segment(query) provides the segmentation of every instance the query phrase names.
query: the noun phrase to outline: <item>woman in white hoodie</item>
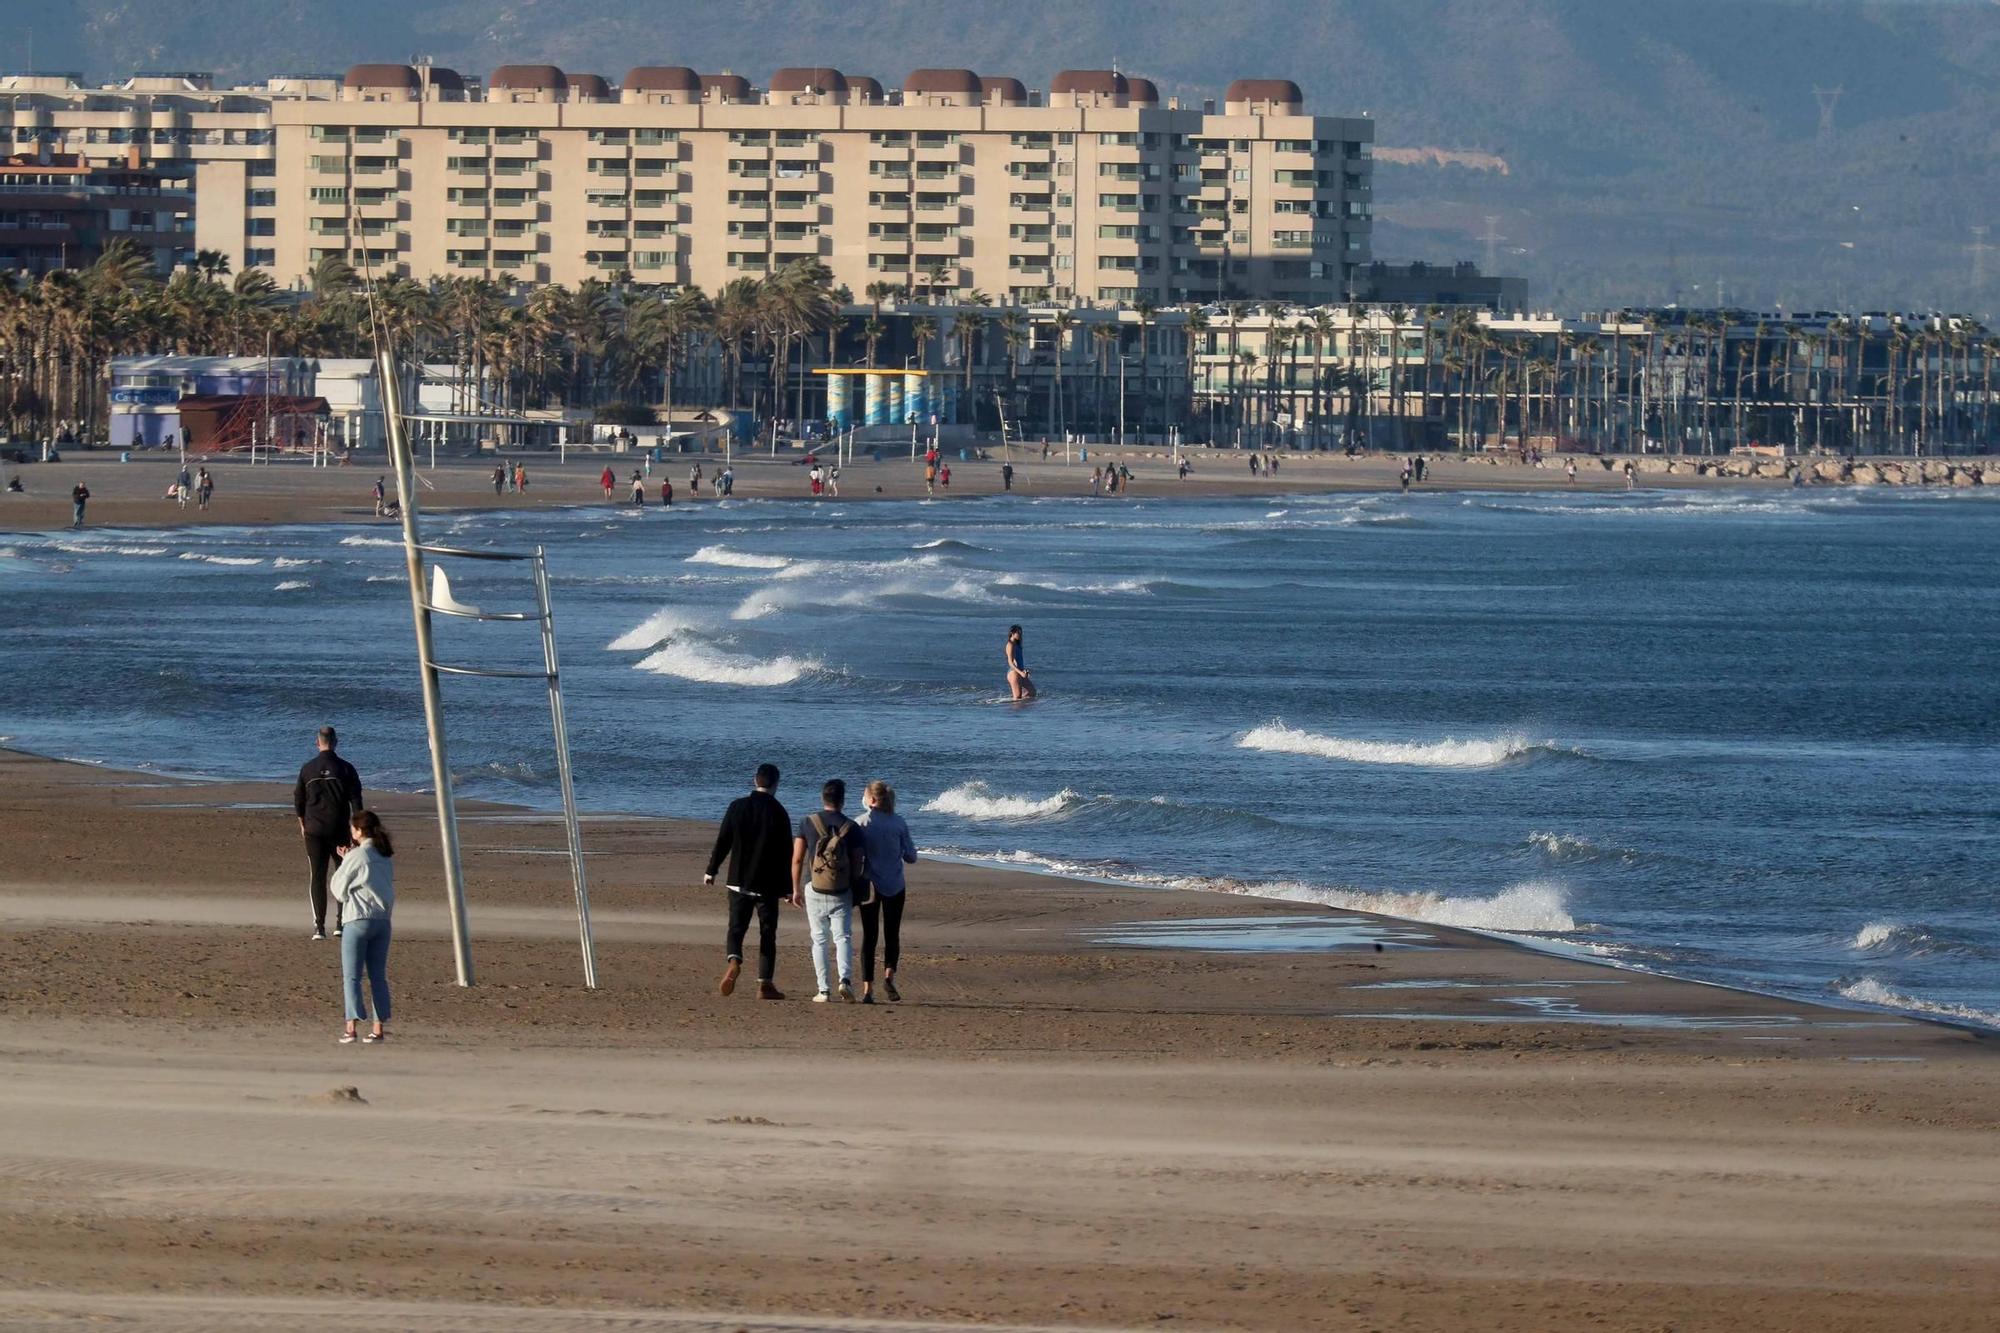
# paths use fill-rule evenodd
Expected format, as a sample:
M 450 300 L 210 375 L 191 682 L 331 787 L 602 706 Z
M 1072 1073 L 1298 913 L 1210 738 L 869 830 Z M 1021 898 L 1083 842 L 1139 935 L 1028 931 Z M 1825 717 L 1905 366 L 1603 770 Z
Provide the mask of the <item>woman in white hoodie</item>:
M 344 928 L 341 949 L 346 1022 L 341 1045 L 356 1041 L 358 1024 L 366 1017 L 361 982 L 364 966 L 368 976 L 374 1012 L 372 1032 L 359 1038 L 364 1042 L 384 1041 L 392 1003 L 386 974 L 394 898 L 391 839 L 373 811 L 360 810 L 350 820 L 353 842 L 329 882 L 328 891 L 339 904 Z

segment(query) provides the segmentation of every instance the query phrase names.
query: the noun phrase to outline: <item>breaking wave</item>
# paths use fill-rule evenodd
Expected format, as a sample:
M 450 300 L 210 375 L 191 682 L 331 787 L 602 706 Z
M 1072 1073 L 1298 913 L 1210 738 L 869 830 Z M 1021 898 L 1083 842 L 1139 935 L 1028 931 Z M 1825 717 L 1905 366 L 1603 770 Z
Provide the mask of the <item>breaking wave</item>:
M 946 814 L 976 820 L 1024 820 L 1055 814 L 1085 799 L 1081 794 L 1067 788 L 1053 796 L 1043 799 L 995 794 L 984 782 L 974 781 L 953 787 L 933 798 L 920 808 L 926 812 Z
M 281 569 L 309 566 L 321 563 L 318 559 L 279 557 L 274 560 L 274 568 Z
M 1584 836 L 1542 831 L 1530 834 L 1527 844 L 1553 862 L 1573 861 L 1612 860 L 1630 862 L 1638 859 L 1638 854 L 1628 848 L 1596 841 Z
M 823 664 L 816 660 L 785 655 L 769 658 L 752 658 L 727 653 L 691 642 L 679 641 L 668 643 L 635 664 L 638 670 L 697 682 L 738 686 L 771 687 L 791 684 L 810 673 L 823 669 Z
M 636 651 L 652 648 L 677 635 L 685 633 L 694 627 L 693 623 L 685 614 L 669 609 L 654 613 L 639 625 L 619 636 L 607 645 L 608 651 Z
M 2000 1013 L 1953 1003 L 1925 1000 L 1893 989 L 1870 977 L 1837 986 L 1837 993 L 1850 1001 L 1930 1017 L 1969 1022 L 1989 1027 L 2000 1027 Z
M 364 547 L 383 547 L 400 548 L 404 544 L 401 540 L 355 535 L 342 538 L 340 544 L 345 546 Z
M 762 570 L 776 570 L 785 568 L 793 562 L 787 557 L 734 551 L 723 545 L 704 546 L 686 558 L 688 563 L 706 564 L 726 567 Z
M 1908 923 L 1880 918 L 1864 924 L 1846 944 L 1850 950 L 1878 955 L 1896 955 L 1919 957 L 1944 954 L 1970 956 L 1990 955 L 1990 949 L 1945 927 L 1920 923 Z
M 159 546 L 108 545 L 89 543 L 75 543 L 56 541 L 48 544 L 52 549 L 68 554 L 91 555 L 113 555 L 143 557 L 150 557 L 168 554 L 168 548 Z
M 261 565 L 263 561 L 261 557 L 236 557 L 212 555 L 196 552 L 184 552 L 178 557 L 183 560 L 205 562 L 220 566 L 239 567 L 248 567 Z
M 982 553 L 992 553 L 992 548 L 982 546 L 950 538 L 939 538 L 915 544 L 911 549 L 922 551 L 940 551 Z
M 1538 753 L 1572 753 L 1517 733 L 1508 733 L 1491 738 L 1459 740 L 1451 737 L 1437 742 L 1389 742 L 1360 740 L 1324 735 L 1288 726 L 1280 720 L 1250 730 L 1237 743 L 1239 748 L 1309 756 L 1358 763 L 1463 769 L 1491 768 L 1526 759 Z
M 274 591 L 285 592 L 306 589 L 311 586 L 309 582 L 304 580 L 288 580 L 275 585 Z

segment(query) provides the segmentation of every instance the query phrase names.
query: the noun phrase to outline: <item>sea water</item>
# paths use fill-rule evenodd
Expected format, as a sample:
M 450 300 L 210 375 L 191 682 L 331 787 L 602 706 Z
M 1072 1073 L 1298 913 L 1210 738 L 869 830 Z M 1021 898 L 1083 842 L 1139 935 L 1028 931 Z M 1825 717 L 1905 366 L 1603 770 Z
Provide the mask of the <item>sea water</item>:
M 434 525 L 451 544 L 549 550 L 579 791 L 586 808 L 713 818 L 763 760 L 784 768 L 783 799 L 804 811 L 826 777 L 891 780 L 921 844 L 934 852 L 1114 880 L 1219 888 L 1510 934 L 1648 968 L 1802 996 L 2000 1025 L 2000 787 L 2000 494 L 1854 490 L 1524 495 L 1434 494 L 1177 501 L 1016 495 L 932 502 L 757 501 L 461 515 Z M 327 721 L 371 784 L 421 788 L 429 775 L 397 529 L 356 525 L 0 537 L 0 736 L 45 754 L 219 777 L 288 775 Z M 555 804 L 545 698 L 536 683 L 447 680 L 452 763 L 462 795 Z M 440 620 L 439 656 L 448 663 L 536 668 L 540 644 L 528 626 Z M 491 611 L 529 608 L 521 567 L 459 563 L 455 595 Z M 1002 639 L 1017 621 L 1042 699 L 1022 708 L 1006 698 Z

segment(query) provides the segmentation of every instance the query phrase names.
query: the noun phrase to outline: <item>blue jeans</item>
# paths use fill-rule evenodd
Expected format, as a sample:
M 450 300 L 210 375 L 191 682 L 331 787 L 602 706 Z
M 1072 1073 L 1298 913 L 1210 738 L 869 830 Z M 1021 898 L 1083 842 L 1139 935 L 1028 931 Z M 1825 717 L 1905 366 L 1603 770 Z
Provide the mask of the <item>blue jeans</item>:
M 368 974 L 376 1023 L 387 1023 L 391 1014 L 390 994 L 386 972 L 392 922 L 386 917 L 370 917 L 346 922 L 341 940 L 341 957 L 346 1020 L 359 1023 L 367 1017 L 363 1003 L 361 976 L 364 966 Z

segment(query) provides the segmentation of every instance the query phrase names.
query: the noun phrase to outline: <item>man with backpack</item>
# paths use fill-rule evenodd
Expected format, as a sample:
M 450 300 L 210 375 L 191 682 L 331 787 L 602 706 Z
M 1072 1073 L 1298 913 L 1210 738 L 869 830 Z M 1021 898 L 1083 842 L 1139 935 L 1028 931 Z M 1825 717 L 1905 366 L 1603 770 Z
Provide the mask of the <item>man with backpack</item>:
M 294 806 L 309 863 L 309 898 L 315 923 L 312 939 L 325 940 L 328 872 L 337 850 L 348 845 L 351 814 L 364 808 L 362 786 L 355 768 L 336 753 L 337 737 L 334 727 L 326 726 L 318 731 L 316 755 L 302 767 L 294 792 Z M 333 936 L 342 934 L 340 908 L 335 903 Z
M 774 985 L 777 928 L 780 904 L 792 896 L 797 871 L 788 859 L 786 846 L 790 833 L 789 814 L 773 795 L 781 774 L 775 765 L 765 763 L 755 771 L 752 793 L 733 801 L 724 815 L 704 875 L 704 884 L 711 886 L 725 857 L 730 858 L 726 884 L 729 900 L 726 967 L 718 989 L 722 996 L 732 995 L 741 972 L 743 942 L 753 915 L 759 923 L 759 998 L 778 1001 L 786 998 Z
M 844 813 L 845 782 L 837 778 L 827 781 L 822 788 L 822 809 L 800 821 L 792 852 L 792 904 L 807 908 L 817 985 L 815 1002 L 826 1003 L 831 999 L 830 981 L 836 982 L 839 999 L 851 1003 L 857 999 L 852 982 L 852 912 L 858 896 L 866 897 L 865 853 L 858 828 Z M 828 943 L 833 945 L 833 968 L 829 970 Z

